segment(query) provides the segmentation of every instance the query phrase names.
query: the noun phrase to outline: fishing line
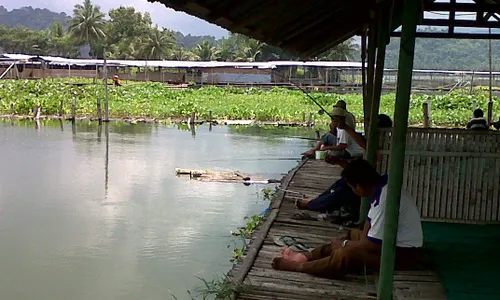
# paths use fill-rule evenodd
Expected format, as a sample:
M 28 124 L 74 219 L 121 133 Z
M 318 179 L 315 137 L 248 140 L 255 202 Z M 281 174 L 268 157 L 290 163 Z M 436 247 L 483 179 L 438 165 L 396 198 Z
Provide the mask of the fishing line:
M 285 76 L 278 73 L 273 70 L 272 72 L 279 77 L 284 78 L 282 79 L 288 80 L 288 82 L 297 88 L 301 91 L 310 99 L 320 108 L 322 112 L 326 113 L 330 118 L 334 118 L 333 117 L 328 111 L 323 108 L 323 106 L 318 103 L 314 97 L 313 97 L 305 90 L 298 85 L 293 82 L 285 77 Z

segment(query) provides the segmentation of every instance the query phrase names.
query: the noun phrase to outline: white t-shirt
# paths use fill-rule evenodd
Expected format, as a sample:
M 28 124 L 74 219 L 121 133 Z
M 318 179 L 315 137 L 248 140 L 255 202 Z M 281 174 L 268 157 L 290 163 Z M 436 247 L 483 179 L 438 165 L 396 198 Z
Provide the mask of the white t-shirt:
M 345 130 L 338 128 L 337 129 L 337 145 L 341 144 L 345 144 L 347 145 L 346 150 L 352 156 L 362 156 L 364 152 L 363 148 L 362 148 L 347 134 Z
M 401 197 L 399 215 L 399 221 L 396 245 L 398 247 L 423 247 L 423 235 L 421 223 L 420 214 L 414 200 L 408 191 L 402 190 L 401 193 Z M 377 187 L 377 193 L 381 196 L 372 198 L 371 207 L 368 214 L 368 220 L 371 225 L 371 227 L 368 233 L 368 239 L 373 242 L 381 244 L 382 243 L 385 223 L 385 211 L 387 192 L 387 184 L 381 188 Z M 385 175 L 383 180 L 387 180 L 387 175 Z

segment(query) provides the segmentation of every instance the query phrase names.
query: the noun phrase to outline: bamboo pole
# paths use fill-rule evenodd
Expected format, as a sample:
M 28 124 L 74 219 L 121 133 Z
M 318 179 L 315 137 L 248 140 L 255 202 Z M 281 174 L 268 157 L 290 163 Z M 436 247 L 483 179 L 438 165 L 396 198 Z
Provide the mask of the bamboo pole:
M 390 1 L 385 1 L 377 14 L 378 28 L 376 65 L 371 93 L 371 101 L 369 119 L 369 126 L 367 138 L 367 147 L 365 157 L 370 164 L 375 165 L 375 156 L 377 148 L 377 123 L 380 105 L 380 100 L 382 88 L 385 59 L 386 46 L 389 39 Z M 365 196 L 362 200 L 361 211 L 359 218 L 360 223 L 363 223 L 366 219 L 370 205 L 370 198 Z
M 105 117 L 104 122 L 109 122 L 109 100 L 108 81 L 107 63 L 106 54 L 106 47 L 104 47 L 103 57 L 104 61 L 103 70 L 104 75 L 105 93 Z
M 362 64 L 361 68 L 362 76 L 362 87 L 363 103 L 367 102 L 367 98 L 366 77 L 366 63 L 367 41 L 366 30 L 363 30 L 361 38 L 361 60 Z M 368 132 L 368 125 L 365 121 L 364 124 L 364 130 L 366 136 Z M 364 114 L 365 117 L 368 110 L 367 108 L 365 112 L 364 110 L 365 116 Z M 364 109 L 365 107 L 367 105 L 364 105 Z
M 377 22 L 374 19 L 369 25 L 368 47 L 367 49 L 368 59 L 367 74 L 366 95 L 366 99 L 364 99 L 364 115 L 365 131 L 365 135 L 369 135 L 368 134 L 370 119 L 371 104 L 373 92 L 373 88 L 375 69 L 376 49 L 376 45 L 378 26 Z
M 396 242 L 398 227 L 400 198 L 403 181 L 403 172 L 405 156 L 406 140 L 406 136 L 408 128 L 408 122 L 414 54 L 417 24 L 421 14 L 420 0 L 405 0 L 403 9 L 401 41 L 400 48 L 398 68 L 398 84 L 396 94 L 395 112 L 394 127 L 392 138 L 389 171 L 388 192 L 386 202 L 385 220 L 384 229 L 380 274 L 378 289 L 378 299 L 385 300 L 391 300 L 393 291 L 393 282 L 395 262 Z
M 489 36 L 490 34 L 489 43 L 489 99 L 487 117 L 487 119 L 488 129 L 492 121 L 492 109 L 493 105 L 492 94 L 492 77 L 493 79 L 492 70 L 492 50 L 491 31 L 491 26 L 489 29 Z

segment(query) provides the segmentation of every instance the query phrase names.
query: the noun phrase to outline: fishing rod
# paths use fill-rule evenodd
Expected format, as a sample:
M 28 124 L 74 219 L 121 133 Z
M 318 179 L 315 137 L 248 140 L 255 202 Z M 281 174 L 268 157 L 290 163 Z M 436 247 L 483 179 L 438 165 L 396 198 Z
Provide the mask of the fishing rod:
M 288 82 L 297 88 L 301 91 L 310 99 L 321 109 L 320 112 L 321 113 L 326 113 L 330 118 L 334 118 L 333 117 L 328 111 L 323 108 L 323 106 L 318 103 L 315 98 L 311 96 L 308 92 L 301 87 L 285 77 L 285 76 L 278 73 L 274 71 L 272 71 L 274 75 L 276 75 L 286 80 L 288 80 Z
M 224 159 L 208 160 L 204 162 L 221 162 L 232 161 L 230 162 L 239 161 L 283 161 L 296 161 L 300 160 L 300 159 L 292 157 L 288 158 L 258 158 L 238 159 Z

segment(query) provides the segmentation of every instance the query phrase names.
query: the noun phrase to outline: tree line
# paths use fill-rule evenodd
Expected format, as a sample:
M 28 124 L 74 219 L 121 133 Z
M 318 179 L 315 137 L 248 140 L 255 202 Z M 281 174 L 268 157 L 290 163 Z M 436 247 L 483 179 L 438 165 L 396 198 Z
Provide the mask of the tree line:
M 102 58 L 105 54 L 108 59 L 192 60 L 207 61 L 211 60 L 232 61 L 243 61 L 294 60 L 299 58 L 278 48 L 240 34 L 231 34 L 227 37 L 217 40 L 207 38 L 195 44 L 185 45 L 179 41 L 180 34 L 166 28 L 161 28 L 153 24 L 150 14 L 138 12 L 132 7 L 120 7 L 109 10 L 108 19 L 98 6 L 94 5 L 90 0 L 85 0 L 80 4 L 76 4 L 71 15 L 67 21 L 68 27 L 58 21 L 53 23 L 47 30 L 35 30 L 20 26 L 10 27 L 0 24 L 0 47 L 7 53 L 22 53 L 40 55 L 54 55 L 74 58 L 80 56 L 79 49 L 85 46 L 90 47 L 89 56 L 96 58 Z M 350 40 L 333 48 L 317 58 L 325 60 L 352 60 L 358 45 Z

